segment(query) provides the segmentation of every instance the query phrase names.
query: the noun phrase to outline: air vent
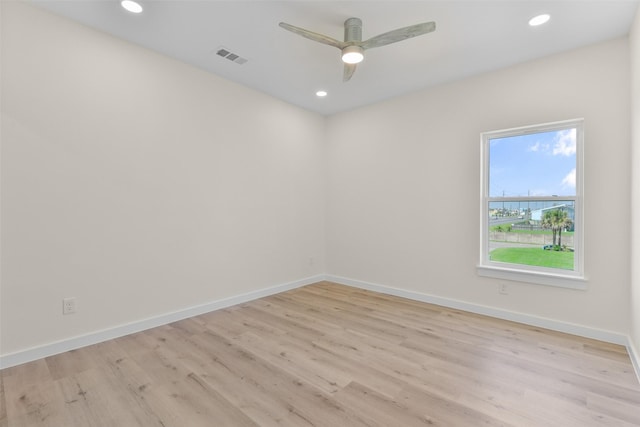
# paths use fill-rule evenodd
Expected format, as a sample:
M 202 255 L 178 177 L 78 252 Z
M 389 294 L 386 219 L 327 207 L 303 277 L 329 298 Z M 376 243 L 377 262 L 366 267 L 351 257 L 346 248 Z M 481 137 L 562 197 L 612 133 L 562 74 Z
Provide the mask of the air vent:
M 228 49 L 223 47 L 221 47 L 216 50 L 216 54 L 219 56 L 224 58 L 241 65 L 247 62 L 248 60 L 232 52 Z

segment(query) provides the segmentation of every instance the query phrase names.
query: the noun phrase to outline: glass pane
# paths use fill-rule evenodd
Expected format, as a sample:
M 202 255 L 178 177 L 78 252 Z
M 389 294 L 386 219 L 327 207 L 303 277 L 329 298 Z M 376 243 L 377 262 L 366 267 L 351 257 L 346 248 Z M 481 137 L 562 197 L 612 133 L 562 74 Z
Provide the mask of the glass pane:
M 489 143 L 489 197 L 572 196 L 576 195 L 576 128 L 491 139 Z
M 575 202 L 571 200 L 554 200 L 535 201 L 525 200 L 489 203 L 488 248 L 490 261 L 497 262 L 574 270 L 574 242 Z

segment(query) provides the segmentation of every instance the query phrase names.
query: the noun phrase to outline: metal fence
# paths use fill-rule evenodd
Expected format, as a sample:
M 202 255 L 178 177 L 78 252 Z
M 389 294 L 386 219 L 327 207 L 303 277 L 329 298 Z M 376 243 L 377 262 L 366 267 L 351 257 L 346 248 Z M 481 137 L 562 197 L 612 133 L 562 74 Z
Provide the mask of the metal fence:
M 501 232 L 491 231 L 489 234 L 489 240 L 493 241 L 497 241 L 517 243 L 531 244 L 548 245 L 553 244 L 553 236 L 550 234 L 537 234 L 521 233 Z M 561 237 L 561 243 L 570 247 L 574 247 L 574 238 L 573 234 L 565 234 L 563 233 Z M 515 227 L 511 228 L 515 230 Z

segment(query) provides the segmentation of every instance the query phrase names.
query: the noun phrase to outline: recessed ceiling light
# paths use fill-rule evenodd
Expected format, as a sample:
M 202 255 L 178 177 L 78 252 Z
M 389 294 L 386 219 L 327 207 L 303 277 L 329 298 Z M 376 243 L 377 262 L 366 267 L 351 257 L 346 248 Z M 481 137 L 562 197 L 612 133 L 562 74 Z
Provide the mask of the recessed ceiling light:
M 121 2 L 121 6 L 128 11 L 134 13 L 141 13 L 143 9 L 141 5 L 138 3 L 132 0 L 122 0 Z
M 529 25 L 532 26 L 537 26 L 542 25 L 548 22 L 550 18 L 550 14 L 542 14 L 534 17 L 529 20 Z
M 316 92 L 316 96 L 320 97 L 324 97 L 327 96 L 327 92 L 323 90 L 320 90 Z

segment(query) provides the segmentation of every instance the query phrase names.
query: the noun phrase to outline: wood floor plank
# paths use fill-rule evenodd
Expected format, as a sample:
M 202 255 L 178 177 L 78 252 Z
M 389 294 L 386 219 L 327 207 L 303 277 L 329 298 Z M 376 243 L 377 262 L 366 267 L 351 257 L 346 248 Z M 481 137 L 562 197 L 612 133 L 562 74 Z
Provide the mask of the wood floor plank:
M 348 386 L 342 389 L 336 394 L 336 398 L 351 407 L 355 408 L 366 417 L 367 424 L 371 426 L 395 426 L 395 425 L 407 427 L 422 426 L 445 426 L 445 424 L 436 417 L 429 416 L 419 411 L 412 411 L 400 402 L 381 394 L 374 390 L 356 382 L 351 382 Z
M 2 375 L 0 375 L 0 427 L 5 427 L 9 424 L 8 423 L 6 408 L 6 402 L 4 388 L 4 379 Z
M 197 337 L 204 348 L 209 347 L 211 354 L 215 354 L 218 361 L 225 366 L 239 378 L 246 379 L 256 385 L 261 393 L 275 393 L 279 398 L 281 407 L 297 414 L 312 425 L 345 425 L 362 426 L 366 425 L 358 415 L 353 413 L 338 402 L 332 399 L 330 395 L 314 387 L 305 381 L 290 374 L 284 369 L 271 363 L 237 345 L 234 342 L 209 331 L 202 336 Z
M 201 378 L 191 372 L 187 377 L 178 382 L 164 385 L 150 390 L 153 397 L 152 401 L 157 403 L 154 407 L 155 412 L 164 420 L 163 425 L 185 425 L 185 419 L 190 427 L 209 427 L 213 425 L 224 427 L 258 427 L 259 425 L 240 409 L 235 406 L 220 393 L 215 390 Z
M 66 425 L 70 424 L 68 415 L 63 401 L 56 385 L 53 381 L 49 380 L 38 383 L 21 384 L 16 382 L 7 381 L 6 397 L 8 425 L 12 427 L 49 426 L 53 427 Z
M 289 410 L 275 394 L 263 392 L 260 385 L 245 376 L 241 377 L 232 376 L 222 360 L 213 358 L 200 354 L 184 362 L 213 389 L 224 395 L 229 402 L 242 410 L 245 414 L 259 425 L 264 426 L 274 425 L 295 427 L 303 425 L 308 425 L 307 421 L 301 418 L 293 411 Z
M 433 393 L 408 385 L 397 397 L 397 401 L 409 410 L 418 414 L 425 419 L 437 419 L 439 425 L 448 426 L 501 426 L 506 427 L 510 425 L 501 421 L 483 412 L 478 411 L 462 404 L 455 400 L 445 399 Z
M 66 408 L 74 422 L 66 425 L 93 427 L 104 427 L 112 425 L 125 425 L 136 426 L 141 424 L 146 417 L 127 383 L 118 381 L 112 376 L 108 375 L 100 368 L 81 371 L 76 375 L 69 376 L 56 381 Z
M 460 426 L 553 427 L 640 426 L 640 387 L 625 347 L 328 282 L 320 282 L 149 330 L 0 371 L 0 427 L 98 427 L 301 426 L 329 427 L 340 426 Z
M 557 420 L 561 419 L 564 427 L 581 427 L 587 425 L 610 426 L 629 427 L 639 425 L 635 423 L 629 423 L 624 420 L 598 412 L 564 399 L 556 394 L 545 393 L 532 389 L 528 389 L 526 398 L 521 405 L 530 411 L 534 411 L 534 406 L 539 409 L 543 408 L 538 415 L 539 419 L 551 425 L 557 425 Z
M 598 413 L 610 416 L 616 419 L 622 420 L 633 425 L 640 425 L 640 404 L 632 403 L 619 399 L 610 398 L 610 397 L 594 393 L 588 393 L 587 400 L 587 408 Z

